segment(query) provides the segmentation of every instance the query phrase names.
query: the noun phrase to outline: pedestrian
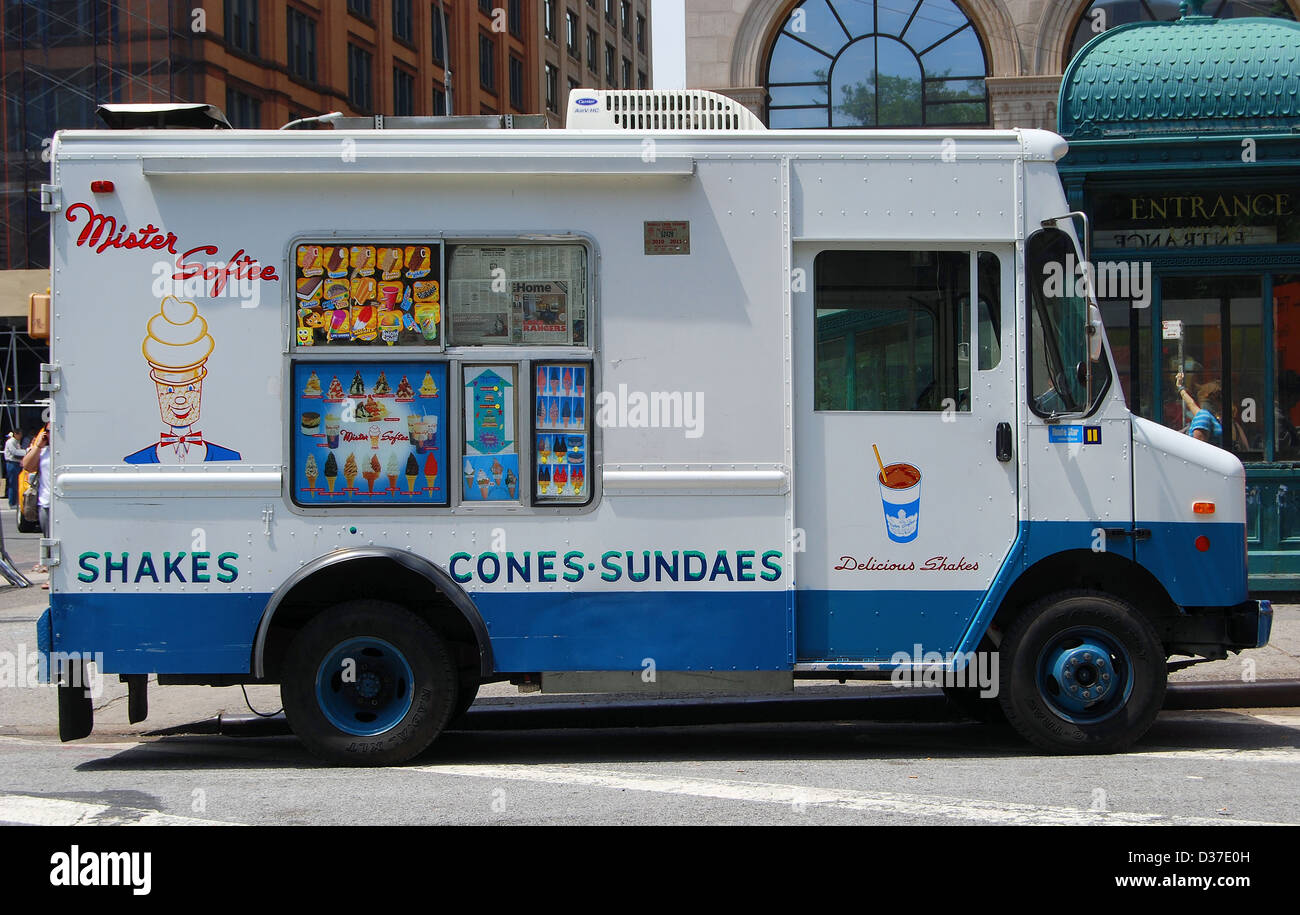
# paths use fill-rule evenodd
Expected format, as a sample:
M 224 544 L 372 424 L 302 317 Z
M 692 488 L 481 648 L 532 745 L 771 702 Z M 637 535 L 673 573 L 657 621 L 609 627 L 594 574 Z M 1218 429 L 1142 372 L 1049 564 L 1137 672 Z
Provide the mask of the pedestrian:
M 38 472 L 38 511 L 41 530 L 45 538 L 50 538 L 50 509 L 52 489 L 52 481 L 51 450 L 49 446 L 49 427 L 47 423 L 37 434 L 22 460 L 21 466 L 23 470 L 29 473 Z M 49 569 L 38 563 L 33 572 L 45 572 Z M 42 584 L 42 589 L 49 589 L 48 581 Z
M 4 448 L 5 474 L 8 501 L 11 508 L 17 508 L 17 500 L 19 477 L 21 470 L 21 461 L 25 451 L 16 430 L 11 430 L 6 437 Z
M 1222 407 L 1222 384 L 1217 381 L 1209 381 L 1199 385 L 1194 399 L 1184 384 L 1184 376 L 1181 372 L 1176 375 L 1176 385 L 1180 400 L 1195 414 L 1186 432 L 1193 437 L 1223 447 Z M 1232 421 L 1234 442 L 1239 449 L 1247 449 L 1246 434 L 1235 414 Z

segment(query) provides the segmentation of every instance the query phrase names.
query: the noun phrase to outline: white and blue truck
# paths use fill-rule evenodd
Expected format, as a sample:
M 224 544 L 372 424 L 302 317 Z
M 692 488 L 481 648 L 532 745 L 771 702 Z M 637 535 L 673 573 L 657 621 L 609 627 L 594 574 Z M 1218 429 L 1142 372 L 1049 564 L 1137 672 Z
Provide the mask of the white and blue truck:
M 557 690 L 790 689 L 797 678 L 885 677 L 894 671 L 958 673 L 982 653 L 996 658 L 997 682 L 949 692 L 999 709 L 1028 740 L 1052 752 L 1116 752 L 1142 736 L 1162 706 L 1170 657 L 1217 658 L 1267 643 L 1272 610 L 1247 594 L 1244 472 L 1234 455 L 1129 413 L 1087 288 L 1046 281 L 1086 261 L 1055 167 L 1067 145 L 1043 131 L 768 131 L 737 103 L 702 91 L 577 91 L 563 131 L 397 122 L 308 131 L 128 129 L 59 132 L 43 200 L 52 224 L 51 362 L 42 371 L 52 400 L 53 508 L 42 550 L 52 583 L 38 638 L 60 680 L 60 734 L 70 740 L 91 733 L 92 706 L 74 682 L 86 658 L 128 683 L 132 720 L 146 714 L 149 677 L 166 684 L 279 684 L 289 724 L 311 751 L 336 762 L 391 765 L 423 752 L 486 682 L 511 680 Z

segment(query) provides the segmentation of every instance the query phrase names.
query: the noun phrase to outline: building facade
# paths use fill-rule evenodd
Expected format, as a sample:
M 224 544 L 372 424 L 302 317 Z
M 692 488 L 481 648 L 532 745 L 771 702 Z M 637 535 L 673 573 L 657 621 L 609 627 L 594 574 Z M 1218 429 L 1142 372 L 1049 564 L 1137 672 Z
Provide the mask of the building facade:
M 1071 58 L 1085 42 L 1106 31 L 1132 22 L 1176 19 L 1180 14 L 1179 0 L 686 0 L 686 86 L 718 90 L 746 104 L 772 127 L 844 126 L 1027 127 L 1054 129 L 1062 77 Z M 1300 11 L 1298 0 L 1209 0 L 1204 11 L 1221 19 L 1251 16 L 1295 18 Z
M 47 148 L 56 129 L 96 127 L 95 106 L 105 102 L 201 101 L 221 107 L 234 127 L 275 128 L 297 118 L 339 110 L 349 115 L 548 114 L 553 127 L 561 127 L 569 88 L 632 88 L 651 85 L 649 0 L 189 0 L 45 0 L 35 2 L 4 1 L 4 57 L 0 69 L 3 205 L 0 232 L 0 270 L 48 267 L 48 220 L 39 208 L 39 185 L 48 180 Z
M 1300 184 L 1296 179 L 1300 164 L 1300 24 L 1279 19 L 1217 19 L 1199 14 L 1203 4 L 1194 1 L 1186 18 L 1118 27 L 1080 50 L 1065 72 L 1058 129 L 1071 145 L 1059 168 L 1073 207 L 1090 213 L 1104 319 L 1128 403 L 1133 412 L 1185 431 L 1200 408 L 1209 408 L 1220 425 L 1216 443 L 1237 454 L 1247 467 L 1248 535 L 1252 589 L 1300 590 Z M 1146 271 L 1150 289 L 1135 303 L 1131 287 Z
M 650 0 L 539 0 L 543 87 L 542 103 L 554 126 L 562 126 L 568 92 L 578 88 L 652 88 L 650 17 Z

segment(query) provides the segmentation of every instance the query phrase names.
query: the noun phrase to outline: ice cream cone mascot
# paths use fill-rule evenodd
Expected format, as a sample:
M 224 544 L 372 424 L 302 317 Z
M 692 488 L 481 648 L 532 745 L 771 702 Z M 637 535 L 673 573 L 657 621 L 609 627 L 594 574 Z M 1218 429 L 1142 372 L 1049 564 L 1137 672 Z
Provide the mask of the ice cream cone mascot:
M 214 347 L 214 341 L 195 304 L 169 296 L 162 301 L 159 311 L 149 319 L 142 350 L 156 388 L 162 423 L 167 428 L 155 442 L 123 459 L 130 464 L 186 464 L 217 461 L 239 461 L 241 454 L 205 440 L 196 425 L 199 419 L 203 381 L 207 373 L 206 363 Z

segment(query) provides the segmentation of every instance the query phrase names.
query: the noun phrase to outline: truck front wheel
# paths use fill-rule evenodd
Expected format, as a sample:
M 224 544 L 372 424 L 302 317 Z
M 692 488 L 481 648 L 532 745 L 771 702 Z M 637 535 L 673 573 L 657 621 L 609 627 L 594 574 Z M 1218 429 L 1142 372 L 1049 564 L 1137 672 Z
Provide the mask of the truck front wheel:
M 1008 721 L 1030 742 L 1053 753 L 1102 753 L 1120 751 L 1139 739 L 1150 727 L 1163 704 L 1167 678 L 1164 650 L 1151 624 L 1127 603 L 1099 592 L 1082 591 L 1053 595 L 1031 606 L 1011 625 L 1002 644 L 999 699 Z
M 444 639 L 427 622 L 400 605 L 374 600 L 359 600 L 336 605 L 314 618 L 295 636 L 286 655 L 281 691 L 287 717 L 294 732 L 313 753 L 332 762 L 362 766 L 390 765 L 406 761 L 426 749 L 446 725 L 457 699 L 456 668 Z

